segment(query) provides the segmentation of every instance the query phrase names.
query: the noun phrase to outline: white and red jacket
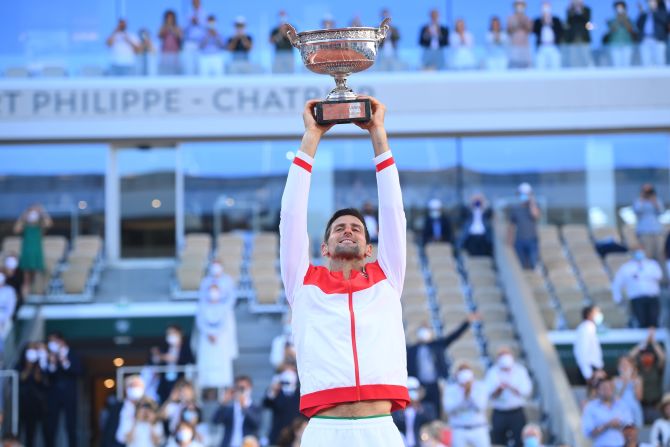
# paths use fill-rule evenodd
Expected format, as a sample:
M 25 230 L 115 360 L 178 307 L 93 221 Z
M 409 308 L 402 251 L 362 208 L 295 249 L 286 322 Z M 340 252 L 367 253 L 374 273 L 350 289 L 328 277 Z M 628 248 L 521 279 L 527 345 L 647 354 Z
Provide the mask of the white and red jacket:
M 373 159 L 376 165 L 379 202 L 379 229 L 377 262 L 365 264 L 365 274 L 353 270 L 349 279 L 344 279 L 342 272 L 332 272 L 325 267 L 311 265 L 309 261 L 309 239 L 307 229 L 307 208 L 313 158 L 299 151 L 290 169 L 281 204 L 280 237 L 280 252 L 281 272 L 287 299 L 292 308 L 293 337 L 296 350 L 301 393 L 300 411 L 309 417 L 342 403 L 375 400 L 392 400 L 392 411 L 404 408 L 409 401 L 407 387 L 406 349 L 400 300 L 406 268 L 406 224 L 398 173 L 390 152 L 386 152 Z

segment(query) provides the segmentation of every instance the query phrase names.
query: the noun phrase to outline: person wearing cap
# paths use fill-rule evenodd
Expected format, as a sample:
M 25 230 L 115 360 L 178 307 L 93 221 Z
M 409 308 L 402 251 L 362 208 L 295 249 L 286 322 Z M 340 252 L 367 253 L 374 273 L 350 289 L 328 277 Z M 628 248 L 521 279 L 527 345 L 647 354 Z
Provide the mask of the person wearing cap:
M 269 436 L 270 445 L 277 444 L 280 434 L 286 427 L 290 427 L 293 421 L 300 416 L 299 406 L 300 400 L 300 393 L 297 372 L 294 365 L 288 364 L 282 366 L 279 372 L 275 375 L 263 401 L 263 406 L 272 412 L 272 424 Z
M 485 377 L 485 382 L 488 388 L 490 403 L 493 408 L 491 424 L 492 425 L 491 440 L 493 444 L 502 445 L 509 445 L 508 435 L 513 442 L 513 446 L 522 446 L 522 441 L 521 437 L 523 428 L 526 423 L 524 408 L 532 393 L 532 384 L 527 369 L 516 361 L 509 347 L 503 346 L 497 352 L 496 362 L 490 367 Z
M 404 410 L 400 410 L 392 413 L 393 420 L 404 438 L 405 443 L 405 447 L 417 447 L 421 445 L 420 429 L 425 425 L 437 419 L 437 408 L 431 403 L 423 400 L 425 392 L 419 381 L 416 377 L 408 376 L 408 390 L 410 398 L 410 403 Z
M 294 48 L 287 35 L 288 27 L 287 28 L 288 20 L 285 10 L 280 10 L 278 14 L 278 25 L 271 30 L 269 41 L 275 50 L 275 54 L 273 64 L 273 73 L 294 73 L 294 56 L 293 52 Z
M 628 424 L 633 424 L 633 418 L 628 407 L 620 400 L 616 398 L 612 381 L 606 377 L 596 383 L 596 398 L 588 402 L 584 408 L 581 419 L 582 423 L 583 434 L 592 441 L 592 447 L 605 447 L 620 446 L 624 445 L 623 428 Z
M 489 396 L 487 386 L 483 381 L 477 380 L 471 367 L 467 362 L 460 362 L 455 369 L 455 381 L 446 386 L 443 401 L 443 406 L 448 418 L 452 432 L 452 447 L 489 447 L 491 442 L 486 412 Z
M 523 447 L 542 447 L 543 435 L 542 430 L 540 426 L 534 423 L 529 423 L 524 426 L 521 434 Z
M 656 420 L 653 423 L 650 434 L 650 442 L 655 446 L 664 447 L 670 445 L 670 393 L 666 393 L 663 397 L 659 405 L 660 413 L 660 417 Z
M 424 245 L 431 242 L 444 242 L 451 243 L 453 240 L 452 226 L 449 218 L 445 212 L 441 199 L 433 198 L 428 203 L 428 211 L 424 220 L 422 236 L 422 241 Z
M 507 31 L 509 35 L 509 68 L 529 68 L 531 65 L 531 53 L 529 40 L 529 36 L 533 29 L 533 23 L 526 13 L 526 0 L 515 0 L 513 3 L 514 13 L 507 18 Z
M 603 369 L 604 365 L 602 350 L 597 333 L 597 328 L 603 321 L 603 315 L 600 309 L 596 306 L 591 305 L 585 307 L 582 311 L 582 315 L 583 321 L 576 327 L 576 339 L 573 348 L 573 353 L 582 376 L 588 384 L 591 380 L 595 371 Z
M 541 216 L 541 212 L 536 202 L 532 188 L 529 184 L 524 182 L 518 186 L 517 191 L 519 202 L 511 206 L 508 210 L 508 233 L 507 237 L 508 243 L 514 247 L 522 267 L 522 268 L 530 270 L 534 269 L 538 260 L 538 242 L 537 223 Z
M 227 48 L 232 54 L 233 61 L 249 61 L 249 54 L 253 44 L 252 37 L 246 33 L 246 19 L 242 16 L 237 16 L 234 22 L 235 34 L 227 40 Z

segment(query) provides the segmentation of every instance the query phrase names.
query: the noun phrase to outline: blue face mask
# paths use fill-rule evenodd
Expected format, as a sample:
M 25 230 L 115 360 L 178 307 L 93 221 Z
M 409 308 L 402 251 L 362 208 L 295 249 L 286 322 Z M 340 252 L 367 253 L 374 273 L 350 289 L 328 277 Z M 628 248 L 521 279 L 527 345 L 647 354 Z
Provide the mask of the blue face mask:
M 529 198 L 528 194 L 523 193 L 519 195 L 519 199 L 523 202 L 527 202 L 529 199 Z
M 523 444 L 524 447 L 540 447 L 540 443 L 538 438 L 534 436 L 532 436 L 524 439 Z
M 644 260 L 646 256 L 644 251 L 640 250 L 636 250 L 633 254 L 633 258 L 638 261 L 640 261 Z

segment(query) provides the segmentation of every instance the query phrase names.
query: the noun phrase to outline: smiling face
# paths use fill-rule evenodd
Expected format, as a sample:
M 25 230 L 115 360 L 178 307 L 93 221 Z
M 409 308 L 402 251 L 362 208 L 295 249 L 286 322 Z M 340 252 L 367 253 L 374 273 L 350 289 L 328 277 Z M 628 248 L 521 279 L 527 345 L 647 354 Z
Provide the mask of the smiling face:
M 321 250 L 322 256 L 333 259 L 346 260 L 362 260 L 372 255 L 372 245 L 366 243 L 366 234 L 364 225 L 362 221 L 353 215 L 342 215 L 333 221 L 330 227 L 327 239 L 322 243 Z

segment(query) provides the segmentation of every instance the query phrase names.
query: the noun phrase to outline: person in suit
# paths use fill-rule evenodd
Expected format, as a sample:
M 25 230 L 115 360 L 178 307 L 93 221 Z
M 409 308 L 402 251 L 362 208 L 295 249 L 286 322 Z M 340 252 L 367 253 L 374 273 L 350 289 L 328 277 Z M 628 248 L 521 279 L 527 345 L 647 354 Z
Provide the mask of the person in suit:
M 424 50 L 423 57 L 423 70 L 442 70 L 445 66 L 444 48 L 449 45 L 449 29 L 439 23 L 439 12 L 436 8 L 430 11 L 430 22 L 421 28 L 419 43 Z
M 654 0 L 647 0 L 648 8 L 642 9 L 637 21 L 638 33 L 640 37 L 640 57 L 643 66 L 662 66 L 666 64 L 666 48 L 668 36 L 668 13 L 665 7 L 665 3 Z
M 416 377 L 409 376 L 407 384 L 410 400 L 410 404 L 404 409 L 392 413 L 393 420 L 404 438 L 406 447 L 415 447 L 423 444 L 421 442 L 420 430 L 423 426 L 437 419 L 437 409 L 429 402 L 422 402 L 425 392 L 419 381 Z
M 250 377 L 246 376 L 238 376 L 235 380 L 234 396 L 231 402 L 223 405 L 216 412 L 213 419 L 213 424 L 223 424 L 225 429 L 221 447 L 242 447 L 244 437 L 251 435 L 257 436 L 261 418 L 261 408 L 252 401 L 252 381 Z
M 38 426 L 41 425 L 42 433 L 46 436 L 47 412 L 47 398 L 48 382 L 46 368 L 46 350 L 41 342 L 29 342 L 15 369 L 19 372 L 19 421 L 20 425 L 19 432 L 25 433 L 25 447 L 34 447 Z
M 559 69 L 561 66 L 561 56 L 559 46 L 562 42 L 563 34 L 563 27 L 559 18 L 553 15 L 550 2 L 546 1 L 542 3 L 542 14 L 534 21 L 533 28 L 533 32 L 536 38 L 536 46 L 537 50 L 536 57 L 536 67 L 542 69 Z
M 585 5 L 583 0 L 572 0 L 567 11 L 567 24 L 565 36 L 565 41 L 567 49 L 567 67 L 588 67 L 593 66 L 593 62 L 590 45 L 591 41 L 590 31 L 591 27 L 591 8 Z
M 425 218 L 423 228 L 423 236 L 422 240 L 424 245 L 430 242 L 447 242 L 451 243 L 453 240 L 453 235 L 451 223 L 449 218 L 444 211 L 442 201 L 435 198 L 428 201 L 428 212 Z
M 48 392 L 48 411 L 46 447 L 55 447 L 58 424 L 62 410 L 65 415 L 65 421 L 69 447 L 77 446 L 76 434 L 77 420 L 76 420 L 78 396 L 77 389 L 77 381 L 82 372 L 82 367 L 79 358 L 71 349 L 61 333 L 53 332 L 48 337 L 48 349 L 47 370 L 50 386 Z
M 492 256 L 493 250 L 493 210 L 488 205 L 485 197 L 480 193 L 472 195 L 469 206 L 462 207 L 461 212 L 461 220 L 463 223 L 458 240 L 456 245 L 459 250 L 463 248 L 467 251 L 470 256 Z
M 169 325 L 166 330 L 166 335 L 165 344 L 161 347 L 153 347 L 151 350 L 152 363 L 156 365 L 161 365 L 171 367 L 193 364 L 195 361 L 188 342 L 184 336 L 182 329 L 176 325 Z M 167 371 L 161 378 L 157 393 L 162 404 L 169 396 L 177 380 L 184 375 L 175 371 L 171 371 L 169 367 Z
M 293 421 L 300 416 L 299 408 L 300 396 L 297 373 L 294 365 L 285 365 L 280 373 L 275 376 L 271 385 L 263 401 L 263 407 L 270 409 L 272 413 L 272 425 L 269 437 L 270 444 L 273 445 L 277 444 L 281 433 L 286 427 L 290 427 Z
M 425 391 L 422 402 L 431 404 L 436 410 L 441 408 L 440 388 L 438 383 L 439 379 L 447 379 L 449 372 L 449 366 L 445 353 L 446 349 L 463 335 L 473 322 L 479 321 L 480 316 L 473 312 L 459 327 L 446 336 L 435 338 L 432 329 L 425 327 L 419 328 L 417 332 L 418 342 L 407 347 L 407 363 L 408 375 L 417 378 Z

